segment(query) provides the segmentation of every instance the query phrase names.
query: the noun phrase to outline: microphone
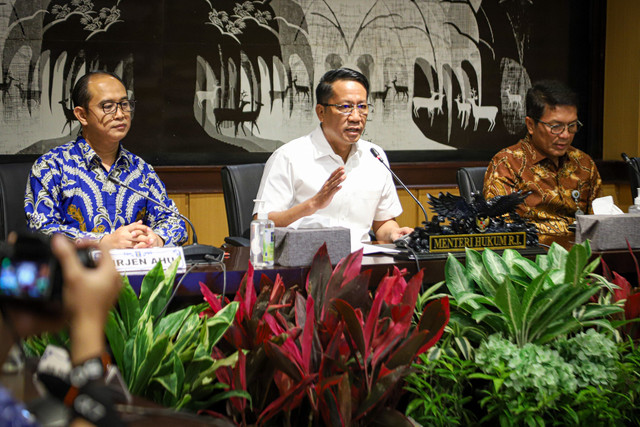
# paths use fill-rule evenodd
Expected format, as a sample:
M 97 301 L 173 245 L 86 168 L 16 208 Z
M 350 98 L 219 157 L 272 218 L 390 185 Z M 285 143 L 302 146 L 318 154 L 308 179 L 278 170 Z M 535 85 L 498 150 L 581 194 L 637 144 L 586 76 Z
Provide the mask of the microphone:
M 637 165 L 636 164 L 626 153 L 622 152 L 621 155 L 621 156 L 623 159 L 636 173 L 640 178 L 640 170 L 639 170 Z
M 178 215 L 188 223 L 192 231 L 193 239 L 193 244 L 183 246 L 183 250 L 186 260 L 192 263 L 199 262 L 207 262 L 211 260 L 217 262 L 221 262 L 224 257 L 224 251 L 216 247 L 209 245 L 204 245 L 198 244 L 197 236 L 195 228 L 189 219 L 178 211 L 173 209 L 161 202 L 152 198 L 138 190 L 137 190 L 126 184 L 116 177 L 109 176 L 108 179 L 117 184 L 131 191 L 147 200 L 152 202 L 170 212 Z
M 376 148 L 371 147 L 370 151 L 374 157 L 378 159 L 391 174 L 396 181 L 396 182 L 400 184 L 404 189 L 413 199 L 418 205 L 421 209 L 425 218 L 425 226 L 429 222 L 427 214 L 423 206 L 420 202 L 405 185 L 390 168 L 383 160 L 379 154 L 375 149 Z

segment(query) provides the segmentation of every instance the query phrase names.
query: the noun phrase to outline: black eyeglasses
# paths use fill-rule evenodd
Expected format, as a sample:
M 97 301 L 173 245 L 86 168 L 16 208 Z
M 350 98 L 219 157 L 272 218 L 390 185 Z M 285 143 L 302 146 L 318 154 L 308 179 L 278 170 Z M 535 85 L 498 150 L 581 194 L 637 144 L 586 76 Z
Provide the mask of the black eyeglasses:
M 123 112 L 130 112 L 134 111 L 135 107 L 135 101 L 131 100 L 124 100 L 120 102 L 104 102 L 101 106 L 103 110 L 104 114 L 115 114 L 117 111 L 118 105 Z
M 551 133 L 555 135 L 559 135 L 563 133 L 566 128 L 570 134 L 576 134 L 580 129 L 584 125 L 578 120 L 568 124 L 557 124 L 553 125 L 549 123 L 539 120 L 536 121 L 549 127 Z
M 326 106 L 330 106 L 335 107 L 337 111 L 341 114 L 345 115 L 349 115 L 356 109 L 361 116 L 366 116 L 373 111 L 373 105 L 364 103 L 359 104 L 355 105 L 351 104 L 328 104 L 324 103 L 320 105 Z

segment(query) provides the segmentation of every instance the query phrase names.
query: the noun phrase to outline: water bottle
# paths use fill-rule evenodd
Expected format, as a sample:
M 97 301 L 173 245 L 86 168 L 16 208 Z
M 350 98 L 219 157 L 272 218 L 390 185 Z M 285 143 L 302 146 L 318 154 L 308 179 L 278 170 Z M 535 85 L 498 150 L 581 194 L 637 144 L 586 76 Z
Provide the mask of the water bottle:
M 274 263 L 274 247 L 275 249 L 274 234 L 275 225 L 272 220 L 268 219 L 268 213 L 264 211 L 263 200 L 254 200 L 258 205 L 258 210 L 257 219 L 253 220 L 250 225 L 250 261 L 255 268 L 273 267 Z
M 637 191 L 637 195 L 635 199 L 634 200 L 634 205 L 631 205 L 628 210 L 629 213 L 633 213 L 636 214 L 640 213 L 640 188 L 638 188 Z

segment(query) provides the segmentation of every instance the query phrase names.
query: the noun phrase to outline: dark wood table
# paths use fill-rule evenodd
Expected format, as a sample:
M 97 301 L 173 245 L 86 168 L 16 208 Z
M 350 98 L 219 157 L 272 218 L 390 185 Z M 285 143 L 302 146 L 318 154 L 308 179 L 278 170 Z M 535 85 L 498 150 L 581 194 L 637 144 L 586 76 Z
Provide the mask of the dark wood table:
M 224 272 L 220 265 L 206 264 L 194 266 L 187 274 L 178 274 L 177 281 L 181 283 L 177 293 L 177 300 L 174 309 L 202 301 L 199 283 L 203 283 L 215 293 L 235 294 L 247 270 L 249 263 L 249 247 L 231 247 L 226 250 L 230 255 L 224 259 Z M 424 270 L 423 285 L 427 286 L 444 280 L 445 274 L 445 265 L 448 257 L 447 253 L 428 254 L 428 259 L 418 260 L 396 259 L 388 254 L 365 255 L 362 260 L 361 271 L 370 271 L 369 287 L 374 290 L 386 274 L 391 274 L 396 266 L 400 270 L 406 270 L 406 277 L 410 278 L 418 272 L 417 265 Z M 305 286 L 310 266 L 288 267 L 276 265 L 274 267 L 256 269 L 254 273 L 254 285 L 258 287 L 263 274 L 274 282 L 278 274 L 286 286 Z M 544 248 L 524 249 L 525 256 L 534 258 L 536 254 L 545 253 Z M 129 279 L 135 291 L 138 292 L 143 276 L 131 276 Z M 466 257 L 463 251 L 453 254 L 462 260 Z

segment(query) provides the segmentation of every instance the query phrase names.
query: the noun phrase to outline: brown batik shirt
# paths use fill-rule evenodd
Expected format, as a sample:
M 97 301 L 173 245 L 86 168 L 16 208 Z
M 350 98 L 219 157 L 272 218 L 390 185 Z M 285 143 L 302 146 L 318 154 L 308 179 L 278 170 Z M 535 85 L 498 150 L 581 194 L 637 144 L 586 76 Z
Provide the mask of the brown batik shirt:
M 589 155 L 575 148 L 570 146 L 565 155 L 560 158 L 558 167 L 543 154 L 534 148 L 528 136 L 514 145 L 506 148 L 497 153 L 491 161 L 485 174 L 484 195 L 486 199 L 501 195 L 505 195 L 519 190 L 523 192 L 534 191 L 517 209 L 518 214 L 538 227 L 540 235 L 563 235 L 570 234 L 568 226 L 574 222 L 578 207 L 585 213 L 591 213 L 593 200 L 600 195 L 601 179 L 595 164 Z M 577 202 L 572 196 L 572 191 L 577 189 L 579 193 Z

